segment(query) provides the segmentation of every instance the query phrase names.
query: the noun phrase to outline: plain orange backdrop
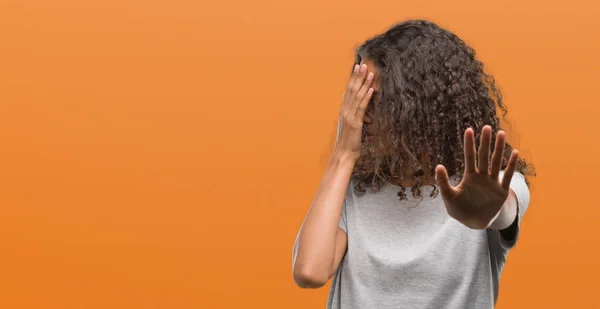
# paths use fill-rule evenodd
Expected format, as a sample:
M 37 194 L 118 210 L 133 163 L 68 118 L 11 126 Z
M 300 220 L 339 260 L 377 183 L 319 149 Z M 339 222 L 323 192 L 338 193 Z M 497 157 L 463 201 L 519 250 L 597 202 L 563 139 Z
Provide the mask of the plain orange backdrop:
M 511 253 L 503 276 L 498 308 L 598 308 L 598 258 L 600 211 L 598 205 L 599 135 L 600 8 L 595 1 L 371 1 L 166 1 L 0 0 L 0 308 L 325 308 L 327 289 L 307 291 L 295 287 L 291 277 L 291 252 L 293 240 L 319 182 L 334 136 L 340 99 L 353 59 L 353 47 L 398 21 L 413 18 L 428 18 L 455 32 L 474 47 L 503 90 L 513 126 L 508 139 L 537 167 L 538 176 L 533 182 L 531 206 L 524 220 L 520 244 Z

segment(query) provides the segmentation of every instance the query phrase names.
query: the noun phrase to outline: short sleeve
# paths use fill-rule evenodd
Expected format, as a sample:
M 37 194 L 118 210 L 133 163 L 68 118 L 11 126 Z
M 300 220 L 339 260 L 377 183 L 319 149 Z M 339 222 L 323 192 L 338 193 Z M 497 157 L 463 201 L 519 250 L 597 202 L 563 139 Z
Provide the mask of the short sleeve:
M 515 194 L 517 202 L 517 215 L 513 224 L 508 228 L 513 230 L 509 233 L 502 233 L 499 231 L 494 231 L 494 238 L 497 238 L 501 247 L 506 250 L 509 250 L 515 247 L 519 236 L 521 222 L 529 206 L 530 200 L 530 192 L 525 180 L 525 178 L 521 173 L 515 172 L 511 180 L 510 188 Z M 501 172 L 500 179 L 504 177 L 504 172 Z M 510 237 L 503 236 L 507 234 L 511 236 Z

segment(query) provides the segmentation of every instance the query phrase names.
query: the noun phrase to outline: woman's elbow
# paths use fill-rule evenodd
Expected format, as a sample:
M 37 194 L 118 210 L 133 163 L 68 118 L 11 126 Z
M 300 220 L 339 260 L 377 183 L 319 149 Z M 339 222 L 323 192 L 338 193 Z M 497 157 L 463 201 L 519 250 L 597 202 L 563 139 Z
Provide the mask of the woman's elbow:
M 294 281 L 298 287 L 305 289 L 317 289 L 323 287 L 327 282 L 329 278 L 328 278 L 327 274 L 323 274 L 305 266 L 301 265 L 294 265 L 293 270 L 293 277 Z

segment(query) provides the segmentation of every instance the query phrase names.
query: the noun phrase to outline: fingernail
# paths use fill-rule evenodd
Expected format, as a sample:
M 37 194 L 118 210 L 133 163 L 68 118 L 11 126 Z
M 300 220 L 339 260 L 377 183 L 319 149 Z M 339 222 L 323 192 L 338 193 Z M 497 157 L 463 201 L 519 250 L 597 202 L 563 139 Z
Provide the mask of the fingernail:
M 367 77 L 367 80 L 371 80 L 372 79 L 374 74 L 371 72 L 370 72 Z
M 367 65 L 363 64 L 360 69 L 362 73 L 363 72 L 366 70 L 366 66 Z
M 356 73 L 358 71 L 359 67 L 359 65 L 355 65 L 354 68 L 354 72 Z
M 373 88 L 369 88 L 368 90 L 368 94 L 371 94 L 373 92 Z

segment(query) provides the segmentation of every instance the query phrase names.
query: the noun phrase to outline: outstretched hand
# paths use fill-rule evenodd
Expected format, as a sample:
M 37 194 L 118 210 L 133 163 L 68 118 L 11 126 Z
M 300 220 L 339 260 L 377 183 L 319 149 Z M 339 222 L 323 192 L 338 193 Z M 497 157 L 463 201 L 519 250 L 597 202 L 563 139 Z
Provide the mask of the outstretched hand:
M 478 154 L 476 151 L 474 131 L 470 128 L 465 131 L 464 138 L 465 169 L 462 181 L 456 186 L 452 186 L 449 181 L 449 177 L 445 167 L 441 165 L 436 166 L 436 180 L 449 215 L 469 228 L 478 229 L 485 229 L 490 225 L 502 208 L 510 192 L 510 185 L 515 169 L 518 158 L 518 151 L 513 149 L 501 183 L 499 179 L 499 174 L 501 169 L 505 144 L 505 133 L 501 131 L 497 133 L 495 148 L 490 160 L 490 149 L 492 130 L 490 126 L 485 126 L 482 131 Z M 478 155 L 478 159 L 476 164 L 476 155 Z

